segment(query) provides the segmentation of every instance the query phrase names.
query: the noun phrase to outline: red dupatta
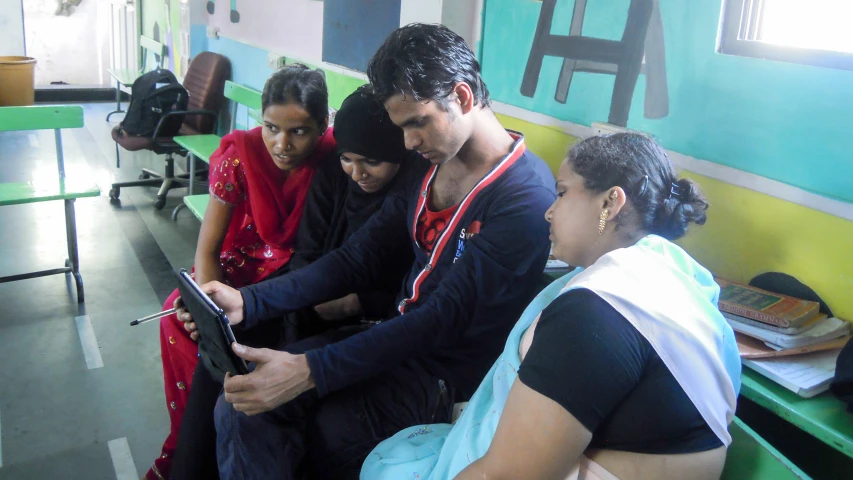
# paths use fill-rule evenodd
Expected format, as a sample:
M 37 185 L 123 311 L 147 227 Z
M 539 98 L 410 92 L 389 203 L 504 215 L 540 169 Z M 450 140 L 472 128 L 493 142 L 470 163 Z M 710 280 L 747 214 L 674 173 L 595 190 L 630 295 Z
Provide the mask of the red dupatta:
M 331 127 L 323 134 L 311 154 L 302 165 L 290 171 L 282 171 L 275 164 L 264 144 L 262 136 L 262 126 L 248 131 L 235 131 L 224 137 L 218 152 L 211 156 L 211 171 L 219 167 L 230 147 L 234 149 L 243 174 L 246 201 L 243 208 L 237 206 L 223 244 L 221 260 L 230 284 L 240 286 L 256 283 L 287 263 L 291 257 L 308 190 L 316 170 L 322 159 L 337 147 Z
M 319 162 L 329 153 L 337 147 L 331 127 L 323 134 L 311 155 L 302 165 L 291 171 L 282 171 L 275 164 L 263 142 L 261 131 L 263 127 L 258 127 L 249 131 L 238 131 L 235 140 L 236 147 L 241 158 L 254 160 L 244 162 L 243 167 L 249 193 L 248 198 L 260 237 L 269 245 L 283 247 L 293 244 L 310 184 Z

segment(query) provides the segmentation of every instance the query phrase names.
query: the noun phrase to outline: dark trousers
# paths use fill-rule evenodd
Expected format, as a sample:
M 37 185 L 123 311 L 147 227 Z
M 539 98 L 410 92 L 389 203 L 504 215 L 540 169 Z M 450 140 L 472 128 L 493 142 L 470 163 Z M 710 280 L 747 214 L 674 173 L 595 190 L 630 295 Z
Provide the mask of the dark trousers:
M 218 476 L 217 462 L 215 457 L 216 449 L 213 415 L 217 399 L 223 390 L 222 380 L 213 377 L 204 366 L 203 362 L 199 362 L 194 372 L 192 385 L 181 423 L 169 480 L 216 480 Z M 235 335 L 241 343 L 255 347 L 274 347 L 285 342 L 289 332 L 276 322 L 268 322 L 248 331 L 235 330 Z
M 181 424 L 170 476 L 170 480 L 215 480 L 219 478 L 216 460 L 216 433 L 213 421 L 213 414 L 217 399 L 223 390 L 222 382 L 213 378 L 200 361 L 194 372 L 192 386 Z
M 217 402 L 214 415 L 216 427 L 216 452 L 221 479 L 275 479 L 280 480 L 303 479 L 357 479 L 364 459 L 378 443 L 405 428 L 415 425 L 450 421 L 453 395 L 444 382 L 427 372 L 415 360 L 388 370 L 377 376 L 321 398 L 312 390 L 267 413 L 251 416 L 236 411 L 221 396 Z M 304 351 L 340 340 L 347 332 L 336 331 L 308 339 L 288 347 L 293 352 Z

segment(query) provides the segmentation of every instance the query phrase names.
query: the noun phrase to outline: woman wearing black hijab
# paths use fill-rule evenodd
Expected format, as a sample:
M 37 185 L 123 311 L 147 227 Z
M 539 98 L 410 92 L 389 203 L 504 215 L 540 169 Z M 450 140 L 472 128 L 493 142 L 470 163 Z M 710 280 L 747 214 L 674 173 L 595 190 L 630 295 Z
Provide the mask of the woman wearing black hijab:
M 335 117 L 334 134 L 337 144 L 337 158 L 328 158 L 315 174 L 306 202 L 298 233 L 296 251 L 290 262 L 291 271 L 307 265 L 339 246 L 366 222 L 381 206 L 386 196 L 411 167 L 413 163 L 425 161 L 419 156 L 405 149 L 402 129 L 392 123 L 382 105 L 375 101 L 368 85 L 359 88 L 345 100 Z M 386 318 L 394 306 L 395 295 L 412 260 L 410 249 L 403 248 L 400 256 L 409 255 L 389 267 L 381 285 L 375 285 L 372 291 L 356 292 L 338 299 L 287 316 L 287 338 L 292 341 L 367 319 Z

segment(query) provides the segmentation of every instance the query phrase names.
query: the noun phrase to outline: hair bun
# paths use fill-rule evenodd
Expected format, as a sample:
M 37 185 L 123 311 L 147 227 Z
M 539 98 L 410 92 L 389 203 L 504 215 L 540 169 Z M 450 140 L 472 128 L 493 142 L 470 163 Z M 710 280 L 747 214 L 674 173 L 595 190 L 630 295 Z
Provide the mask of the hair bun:
M 665 199 L 656 212 L 652 233 L 660 235 L 666 238 L 678 238 L 684 235 L 691 223 L 702 225 L 707 221 L 706 214 L 708 203 L 698 187 L 694 182 L 685 178 L 673 182 L 673 186 L 669 196 Z

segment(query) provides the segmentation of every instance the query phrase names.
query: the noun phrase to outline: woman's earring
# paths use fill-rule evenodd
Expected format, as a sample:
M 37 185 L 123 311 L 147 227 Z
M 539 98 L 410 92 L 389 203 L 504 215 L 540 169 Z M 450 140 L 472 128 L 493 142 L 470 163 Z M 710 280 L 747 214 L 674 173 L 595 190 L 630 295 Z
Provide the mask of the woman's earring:
M 606 210 L 602 210 L 601 214 L 600 214 L 598 230 L 599 235 L 602 235 L 604 231 L 606 226 L 606 222 L 609 215 L 609 211 L 605 209 Z

